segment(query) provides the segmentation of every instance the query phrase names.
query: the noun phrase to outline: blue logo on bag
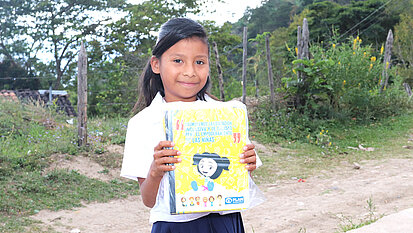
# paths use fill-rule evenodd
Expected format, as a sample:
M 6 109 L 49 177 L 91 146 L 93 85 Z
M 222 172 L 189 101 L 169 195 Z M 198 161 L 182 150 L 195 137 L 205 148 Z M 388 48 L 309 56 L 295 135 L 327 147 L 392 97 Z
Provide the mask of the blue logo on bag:
M 243 204 L 244 202 L 244 197 L 229 197 L 225 198 L 225 204 Z

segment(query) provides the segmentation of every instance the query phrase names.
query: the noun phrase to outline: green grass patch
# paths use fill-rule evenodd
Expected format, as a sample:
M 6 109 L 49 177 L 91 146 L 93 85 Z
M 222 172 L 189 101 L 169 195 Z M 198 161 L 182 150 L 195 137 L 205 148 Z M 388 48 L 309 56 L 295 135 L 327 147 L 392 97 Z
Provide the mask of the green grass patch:
M 273 143 L 266 143 L 267 151 L 257 151 L 260 157 L 263 162 L 263 166 L 253 172 L 255 180 L 259 183 L 272 183 L 279 179 L 304 178 L 320 173 L 320 171 L 333 171 L 345 161 L 349 163 L 372 159 L 381 159 L 390 157 L 407 158 L 413 158 L 411 150 L 402 147 L 408 144 L 408 140 L 413 138 L 413 112 L 409 112 L 400 115 L 391 117 L 368 124 L 363 124 L 355 122 L 351 122 L 346 125 L 342 125 L 330 122 L 320 126 L 324 129 L 323 135 L 328 135 L 332 146 L 326 146 L 326 144 L 315 143 L 316 137 L 305 138 L 301 140 L 293 140 L 281 139 Z M 356 148 L 362 144 L 365 148 L 370 147 L 374 148 L 374 151 L 367 151 L 352 149 L 348 147 Z M 256 137 L 260 142 L 260 134 L 256 133 Z M 321 135 L 319 131 L 315 135 Z
M 55 211 L 63 209 L 69 209 L 80 206 L 84 203 L 95 202 L 104 202 L 114 199 L 138 194 L 139 190 L 138 183 L 117 179 L 107 182 L 89 178 L 73 170 L 55 170 L 45 173 L 51 162 L 51 154 L 65 154 L 69 156 L 81 154 L 101 162 L 105 168 L 102 172 L 109 172 L 107 168 L 120 167 L 121 155 L 116 153 L 105 153 L 105 148 L 110 145 L 123 143 L 126 132 L 126 125 L 127 119 L 118 117 L 113 119 L 97 118 L 90 119 L 88 123 L 89 131 L 87 147 L 81 148 L 77 147 L 77 137 L 76 118 L 71 125 L 69 117 L 55 113 L 55 109 L 46 107 L 35 103 L 16 103 L 0 97 L 0 146 L 0 187 L 0 232 L 25 232 L 29 229 L 38 232 L 42 232 L 41 228 L 37 230 L 29 216 L 45 209 Z

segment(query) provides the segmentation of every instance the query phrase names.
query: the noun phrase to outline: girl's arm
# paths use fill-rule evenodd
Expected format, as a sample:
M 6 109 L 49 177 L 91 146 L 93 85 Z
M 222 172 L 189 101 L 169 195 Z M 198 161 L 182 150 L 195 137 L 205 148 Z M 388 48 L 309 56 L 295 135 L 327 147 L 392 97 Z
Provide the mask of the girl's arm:
M 147 178 L 137 178 L 140 185 L 140 189 L 143 202 L 146 207 L 152 208 L 155 204 L 160 182 L 165 172 L 174 170 L 176 166 L 168 165 L 172 163 L 177 163 L 181 162 L 181 158 L 176 158 L 182 153 L 178 151 L 171 149 L 166 149 L 174 146 L 173 142 L 169 141 L 161 141 L 154 149 L 154 158 L 147 176 Z
M 243 147 L 244 152 L 240 155 L 240 163 L 247 164 L 246 166 L 245 166 L 248 171 L 252 171 L 256 169 L 256 154 L 254 148 L 256 147 L 252 144 L 247 144 L 247 145 Z

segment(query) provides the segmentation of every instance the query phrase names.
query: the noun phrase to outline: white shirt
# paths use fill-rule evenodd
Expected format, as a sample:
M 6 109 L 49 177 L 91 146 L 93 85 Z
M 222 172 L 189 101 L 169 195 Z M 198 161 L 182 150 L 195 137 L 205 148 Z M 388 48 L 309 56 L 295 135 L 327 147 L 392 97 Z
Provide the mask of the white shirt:
M 146 178 L 153 160 L 154 148 L 160 141 L 166 140 L 163 123 L 163 119 L 165 115 L 165 102 L 159 92 L 155 97 L 150 106 L 144 109 L 129 120 L 126 137 L 123 161 L 121 172 L 121 176 L 127 178 L 135 180 L 138 178 Z M 209 214 L 208 212 L 187 214 L 173 215 L 170 214 L 169 199 L 169 187 L 168 176 L 164 175 L 160 183 L 155 205 L 151 210 L 149 222 L 153 223 L 157 221 L 180 222 L 184 222 L 196 219 Z M 255 205 L 261 203 L 264 199 L 262 195 L 250 177 L 250 187 L 251 201 Z M 205 95 L 206 102 L 211 102 L 215 101 L 207 95 Z M 263 162 L 257 157 L 257 167 L 261 166 Z M 220 214 L 233 213 L 238 211 L 221 211 Z M 249 138 L 246 143 L 250 143 Z M 256 200 L 254 202 L 254 196 Z

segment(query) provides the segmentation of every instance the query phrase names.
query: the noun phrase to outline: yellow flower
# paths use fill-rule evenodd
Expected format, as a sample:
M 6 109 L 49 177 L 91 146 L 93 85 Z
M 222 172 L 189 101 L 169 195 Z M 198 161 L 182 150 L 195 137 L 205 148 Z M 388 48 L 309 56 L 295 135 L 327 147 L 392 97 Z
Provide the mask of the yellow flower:
M 326 130 L 326 133 L 328 133 L 328 130 Z
M 338 64 L 340 65 L 341 63 L 339 60 Z
M 292 51 L 291 50 L 286 42 L 285 44 L 288 51 Z
M 375 62 L 376 61 L 376 57 L 374 56 L 371 57 L 371 62 Z
M 356 41 L 360 40 L 359 36 L 357 36 L 356 40 L 358 40 Z
M 343 80 L 343 85 L 347 84 L 346 83 L 346 80 Z
M 357 53 L 353 52 L 353 56 L 354 55 Z
M 295 75 L 296 73 L 295 69 L 294 68 L 293 70 L 292 70 Z
M 310 134 L 308 134 L 307 137 L 308 140 L 310 138 Z
M 362 43 L 362 39 L 359 39 L 359 43 L 361 44 Z
M 320 131 L 323 132 L 324 132 L 324 130 Z
M 333 145 L 332 144 L 332 142 L 329 142 L 329 146 Z
M 363 55 L 364 58 L 366 56 L 366 52 L 364 52 Z
M 382 44 L 380 51 L 380 55 L 382 55 L 384 50 L 384 46 Z
M 321 133 L 320 131 L 320 135 L 323 135 L 322 131 Z
M 297 56 L 298 54 L 298 48 L 296 46 L 295 50 Z
M 386 69 L 390 68 L 389 67 L 389 62 L 386 62 Z
M 372 69 L 373 65 L 371 62 L 370 66 L 369 71 Z
M 336 46 L 336 44 L 335 44 L 332 45 L 334 49 Z

